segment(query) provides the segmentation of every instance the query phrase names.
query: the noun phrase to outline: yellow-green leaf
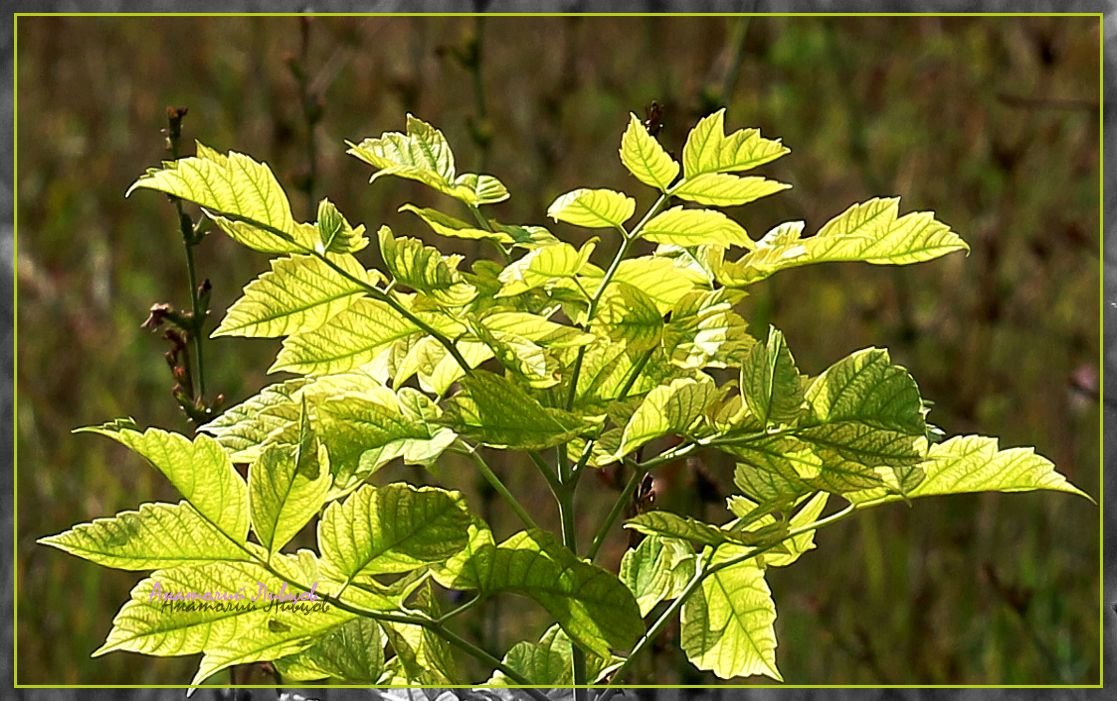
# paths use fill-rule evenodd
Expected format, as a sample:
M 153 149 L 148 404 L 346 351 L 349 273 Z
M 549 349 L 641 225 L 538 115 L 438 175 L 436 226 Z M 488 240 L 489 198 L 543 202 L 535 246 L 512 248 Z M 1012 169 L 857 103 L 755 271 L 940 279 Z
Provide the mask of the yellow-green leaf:
M 753 243 L 744 228 L 723 214 L 712 210 L 688 209 L 678 206 L 654 216 L 640 232 L 640 237 L 651 242 L 689 247 L 704 245 L 726 248 L 730 246 L 752 247 Z
M 312 255 L 298 255 L 274 259 L 271 263 L 271 270 L 251 282 L 245 287 L 243 296 L 230 307 L 224 319 L 211 336 L 279 337 L 316 329 L 353 304 L 364 290 L 360 284 L 335 271 L 325 262 Z M 353 255 L 330 254 L 330 259 L 349 275 L 368 284 L 377 282 L 377 274 L 366 272 Z
M 770 590 L 764 578 L 764 570 L 753 560 L 747 560 L 718 571 L 706 578 L 699 589 L 683 603 L 681 618 L 681 645 L 688 658 L 698 669 L 711 671 L 722 680 L 760 674 L 782 682 L 782 678 L 776 666 L 775 653 L 777 644 L 774 627 L 776 611 Z M 726 545 L 717 549 L 710 566 L 721 564 L 748 553 L 748 549 L 740 546 Z
M 359 575 L 402 573 L 445 561 L 466 546 L 466 534 L 471 518 L 460 493 L 429 487 L 417 488 L 402 482 L 377 488 L 365 484 L 343 501 L 329 504 L 318 525 L 318 540 L 324 572 L 344 582 Z
M 319 204 L 317 225 L 320 245 L 315 248 L 321 253 L 353 253 L 361 250 L 368 245 L 368 239 L 364 235 L 364 225 L 353 228 L 333 203 L 324 198 Z
M 635 200 L 622 193 L 606 189 L 594 189 L 580 188 L 559 196 L 548 208 L 547 215 L 555 220 L 587 228 L 612 228 L 620 226 L 635 213 Z
M 250 556 L 199 514 L 187 501 L 176 504 L 154 503 L 140 505 L 139 511 L 124 511 L 111 518 L 96 519 L 90 523 L 76 525 L 65 532 L 39 539 L 37 543 L 46 544 L 103 566 L 129 570 L 147 570 L 216 561 L 249 561 Z
M 620 152 L 621 161 L 630 172 L 642 183 L 666 192 L 679 173 L 679 165 L 647 130 L 641 120 L 634 114 L 630 114 L 630 122 L 622 137 Z
M 699 121 L 689 134 L 683 150 L 683 165 L 685 177 L 690 179 L 705 173 L 719 173 L 744 171 L 774 160 L 790 152 L 780 141 L 762 138 L 758 129 L 739 130 L 727 136 L 725 132 L 723 108 Z
M 409 204 L 405 204 L 398 209 L 402 212 L 409 212 L 417 216 L 423 221 L 437 234 L 448 237 L 470 239 L 487 239 L 506 244 L 512 244 L 516 240 L 509 234 L 501 230 L 494 231 L 478 228 L 456 218 L 434 209 L 422 208 Z
M 143 457 L 164 475 L 201 515 L 235 542 L 243 543 L 247 535 L 249 519 L 247 487 L 218 443 L 207 435 L 198 435 L 192 441 L 183 435 L 154 428 L 141 432 L 135 428 L 118 423 L 78 429 L 100 434 L 118 441 Z
M 388 226 L 382 226 L 378 235 L 385 266 L 397 282 L 429 296 L 440 304 L 447 306 L 463 306 L 476 297 L 477 290 L 463 279 L 457 268 L 460 256 L 443 256 L 436 248 L 424 245 L 420 240 L 406 237 L 395 238 Z
M 233 152 L 223 155 L 198 143 L 197 156 L 166 162 L 161 169 L 151 169 L 126 191 L 129 195 L 136 189 L 152 189 L 192 202 L 202 207 L 226 233 L 239 242 L 260 252 L 277 253 L 306 252 L 318 239 L 316 227 L 296 224 L 286 195 L 268 166 L 240 153 Z
M 756 176 L 743 177 L 724 173 L 703 173 L 691 178 L 687 178 L 671 189 L 670 194 L 679 198 L 705 205 L 724 207 L 742 205 L 789 188 L 789 184 L 779 182 Z
M 419 332 L 417 327 L 383 302 L 369 298 L 360 298 L 348 308 L 317 329 L 288 337 L 269 372 L 285 371 L 317 375 L 339 372 L 353 368 L 370 361 L 397 341 Z

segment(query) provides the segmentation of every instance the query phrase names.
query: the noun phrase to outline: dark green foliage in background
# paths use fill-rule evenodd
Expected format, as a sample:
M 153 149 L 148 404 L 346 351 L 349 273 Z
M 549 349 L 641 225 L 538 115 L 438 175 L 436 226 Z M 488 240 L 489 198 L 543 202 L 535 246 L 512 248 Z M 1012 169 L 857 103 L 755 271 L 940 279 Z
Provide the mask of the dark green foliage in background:
M 195 660 L 132 658 L 124 654 L 89 661 L 134 578 L 32 546 L 35 537 L 154 498 L 172 498 L 169 488 L 125 451 L 68 430 L 127 413 L 142 423 L 189 430 L 172 398 L 161 338 L 138 328 L 153 301 L 187 305 L 184 267 L 172 210 L 156 197 L 122 200 L 140 165 L 159 162 L 165 105 L 188 105 L 185 136 L 266 159 L 289 190 L 297 217 L 314 219 L 313 201 L 297 194 L 309 175 L 304 106 L 286 57 L 308 65 L 308 82 L 327 106 L 318 125 L 315 185 L 356 222 L 423 237 L 426 229 L 394 203 L 432 204 L 432 194 L 398 180 L 364 185 L 365 168 L 344 155 L 343 141 L 398 128 L 404 110 L 437 122 L 457 148 L 462 168 L 488 171 L 519 186 L 500 218 L 525 222 L 592 173 L 595 187 L 633 188 L 615 154 L 599 145 L 616 143 L 632 112 L 654 99 L 666 105 L 661 141 L 677 152 L 697 116 L 727 104 L 734 124 L 781 136 L 796 158 L 768 171 L 795 188 L 743 210 L 739 217 L 754 233 L 792 217 L 817 223 L 872 195 L 904 194 L 905 209 L 933 210 L 971 243 L 973 253 L 910 269 L 837 266 L 788 272 L 764 285 L 746 303 L 753 329 L 772 321 L 784 330 L 804 371 L 818 373 L 832 359 L 871 344 L 886 345 L 936 403 L 933 419 L 953 435 L 975 431 L 1002 436 L 1002 446 L 1032 444 L 1083 490 L 1097 494 L 1098 202 L 1098 21 L 1090 18 L 488 18 L 483 23 L 484 120 L 464 59 L 479 24 L 472 18 L 316 18 L 304 60 L 298 18 L 24 18 L 19 25 L 19 661 L 20 683 L 153 683 L 188 677 Z M 786 649 L 810 652 L 780 656 L 787 682 L 825 679 L 833 683 L 1090 683 L 1098 678 L 1097 513 L 1070 500 L 984 494 L 893 507 L 829 530 L 820 539 L 846 558 L 805 558 L 796 570 L 771 576 L 781 604 L 777 629 Z M 207 342 L 207 385 L 234 403 L 276 379 L 262 374 L 276 351 L 274 342 L 217 339 Z M 212 297 L 217 318 L 266 261 L 215 235 L 197 249 L 201 274 L 220 282 Z M 701 494 L 683 465 L 656 485 L 663 505 L 692 508 Z M 508 606 L 502 638 L 514 640 L 522 610 Z M 581 234 L 557 224 L 553 230 L 576 244 Z M 685 672 L 679 683 L 708 682 Z M 667 651 L 653 665 L 673 666 Z M 602 483 L 601 504 L 613 498 Z

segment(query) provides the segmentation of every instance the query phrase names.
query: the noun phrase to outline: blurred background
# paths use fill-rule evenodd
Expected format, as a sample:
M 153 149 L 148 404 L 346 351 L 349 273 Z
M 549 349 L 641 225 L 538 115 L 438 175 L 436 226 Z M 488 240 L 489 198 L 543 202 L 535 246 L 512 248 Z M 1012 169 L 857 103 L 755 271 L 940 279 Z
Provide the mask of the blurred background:
M 1002 446 L 1033 445 L 1076 484 L 1096 497 L 1099 486 L 1099 20 L 1086 17 L 756 17 L 319 17 L 315 18 L 25 17 L 18 19 L 18 345 L 17 682 L 24 684 L 184 684 L 197 658 L 155 659 L 122 652 L 90 660 L 139 574 L 107 570 L 34 543 L 36 538 L 149 501 L 178 498 L 158 474 L 114 444 L 70 429 L 120 416 L 183 432 L 192 430 L 171 396 L 163 339 L 139 328 L 153 302 L 187 306 L 186 272 L 173 207 L 152 192 L 122 197 L 132 180 L 162 159 L 166 106 L 188 106 L 183 137 L 248 153 L 273 166 L 301 219 L 313 219 L 313 202 L 327 194 L 352 221 L 425 238 L 430 233 L 397 206 L 446 204 L 419 186 L 386 178 L 368 186 L 369 168 L 344 154 L 344 142 L 403 128 L 406 111 L 439 125 L 455 148 L 459 169 L 491 172 L 507 183 L 514 197 L 491 210 L 502 221 L 544 224 L 544 210 L 556 195 L 578 186 L 628 189 L 645 207 L 652 199 L 621 167 L 616 152 L 629 115 L 655 100 L 666 106 L 661 141 L 676 154 L 696 119 L 724 104 L 729 128 L 758 127 L 793 150 L 763 171 L 794 189 L 730 212 L 757 238 L 779 221 L 805 219 L 810 232 L 853 202 L 879 195 L 902 195 L 901 211 L 932 209 L 972 245 L 972 252 L 909 268 L 839 265 L 787 271 L 756 287 L 742 307 L 754 329 L 781 327 L 803 371 L 815 375 L 844 354 L 869 345 L 887 346 L 936 405 L 929 419 L 948 433 L 1000 435 Z M 1099 511 L 1065 494 L 956 496 L 891 506 L 824 530 L 816 553 L 768 576 L 777 604 L 778 663 L 789 684 L 1087 684 L 1099 682 Z M 284 378 L 265 375 L 279 342 L 222 338 L 207 342 L 207 386 L 233 404 Z M 200 275 L 213 280 L 213 327 L 245 283 L 267 268 L 267 258 L 212 235 L 197 250 Z M 466 631 L 499 650 L 542 633 L 543 620 L 528 602 L 509 598 L 488 612 L 500 626 Z M 643 668 L 646 683 L 714 684 L 718 680 L 688 668 L 670 639 Z M 508 485 L 548 521 L 553 509 L 530 469 L 502 464 Z M 476 505 L 488 498 L 451 464 L 434 477 L 392 468 L 376 479 L 425 479 L 464 489 Z M 681 469 L 660 496 L 664 507 L 703 508 L 693 474 Z M 586 479 L 580 504 L 591 515 L 608 506 L 614 494 L 605 482 Z M 730 465 L 710 459 L 706 468 L 724 490 Z M 578 245 L 586 232 L 553 224 L 551 230 Z M 510 533 L 516 522 L 494 512 L 496 530 Z M 618 534 L 606 560 L 614 566 L 625 540 Z

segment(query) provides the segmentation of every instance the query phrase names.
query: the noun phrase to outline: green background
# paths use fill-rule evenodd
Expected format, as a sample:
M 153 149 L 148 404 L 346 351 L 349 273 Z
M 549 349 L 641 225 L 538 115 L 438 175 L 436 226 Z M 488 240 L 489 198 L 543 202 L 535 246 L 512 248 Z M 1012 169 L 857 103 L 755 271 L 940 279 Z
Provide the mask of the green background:
M 149 501 L 177 498 L 155 472 L 114 444 L 69 429 L 119 416 L 182 431 L 190 428 L 172 400 L 162 340 L 139 327 L 154 301 L 186 305 L 185 266 L 171 206 L 151 192 L 122 198 L 130 182 L 161 158 L 165 106 L 188 105 L 185 136 L 266 160 L 287 187 L 298 217 L 314 218 L 303 184 L 309 152 L 298 86 L 285 62 L 290 56 L 307 67 L 311 89 L 322 96 L 313 194 L 332 198 L 351 221 L 426 238 L 430 232 L 396 209 L 401 203 L 446 204 L 416 185 L 386 178 L 369 187 L 367 167 L 344 154 L 344 142 L 402 128 L 408 111 L 443 128 L 463 170 L 487 169 L 509 185 L 513 198 L 492 210 L 500 220 L 540 224 L 553 197 L 577 186 L 627 188 L 646 207 L 651 197 L 621 167 L 616 152 L 628 115 L 655 99 L 667 106 L 662 142 L 676 154 L 695 119 L 724 103 L 730 128 L 753 126 L 789 145 L 793 153 L 763 170 L 794 189 L 731 212 L 756 237 L 781 220 L 806 219 L 809 232 L 850 204 L 877 195 L 902 195 L 901 210 L 930 209 L 967 239 L 974 251 L 907 269 L 841 264 L 786 272 L 756 287 L 743 307 L 755 330 L 772 323 L 783 329 L 803 371 L 814 374 L 858 347 L 886 345 L 936 405 L 929 419 L 949 432 L 998 435 L 1004 446 L 1033 445 L 1084 491 L 1098 495 L 1099 201 L 1099 19 L 1070 17 L 742 18 L 314 18 L 303 56 L 300 18 L 22 18 L 18 21 L 18 353 L 18 683 L 141 684 L 186 682 L 197 659 L 156 659 L 121 653 L 90 660 L 139 574 L 107 570 L 33 543 L 36 538 Z M 1087 684 L 1099 681 L 1099 538 L 1097 507 L 1062 494 L 964 496 L 887 507 L 822 532 L 818 552 L 768 577 L 778 606 L 779 669 L 791 684 Z M 264 374 L 279 345 L 274 341 L 222 339 L 207 342 L 207 384 L 235 403 L 277 379 Z M 267 259 L 213 235 L 198 250 L 200 274 L 214 280 L 214 324 Z M 541 633 L 542 619 L 525 600 L 509 599 L 497 611 L 501 647 Z M 668 643 L 646 667 L 658 683 L 712 684 L 716 679 L 686 669 Z M 499 464 L 511 487 L 549 524 L 554 510 L 524 464 Z M 693 476 L 682 465 L 661 475 L 660 505 L 695 507 Z M 476 87 L 457 54 L 481 28 L 484 119 L 479 121 Z M 603 481 L 585 480 L 580 505 L 596 519 L 614 495 Z M 472 479 L 450 464 L 435 481 L 463 488 L 478 502 Z M 586 232 L 554 224 L 556 234 L 580 244 Z M 624 542 L 622 535 L 609 543 L 606 560 L 615 563 Z M 476 128 L 493 132 L 491 148 L 480 147 Z M 706 466 L 724 481 L 729 466 L 712 460 Z M 506 534 L 515 521 L 498 513 L 495 526 Z M 426 479 L 414 471 L 397 469 L 390 476 Z

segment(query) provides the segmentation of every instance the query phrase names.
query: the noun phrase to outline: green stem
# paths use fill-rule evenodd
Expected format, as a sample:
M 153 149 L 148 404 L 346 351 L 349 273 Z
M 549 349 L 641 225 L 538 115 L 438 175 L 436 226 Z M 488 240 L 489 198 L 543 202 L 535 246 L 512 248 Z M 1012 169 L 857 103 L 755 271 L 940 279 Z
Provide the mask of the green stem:
M 204 406 L 205 386 L 204 359 L 203 347 L 205 312 L 201 307 L 200 293 L 198 288 L 193 248 L 197 242 L 192 220 L 184 212 L 181 198 L 172 197 L 175 207 L 185 252 L 191 308 L 192 327 L 189 331 L 188 340 L 193 349 L 195 358 L 194 372 L 190 374 L 192 387 L 197 391 L 193 398 L 197 405 L 199 398 Z M 181 137 L 181 121 L 186 112 L 184 108 L 176 117 L 172 117 L 167 132 L 167 139 L 173 160 L 178 160 L 180 156 L 179 146 Z
M 517 515 L 529 529 L 541 530 L 538 525 L 523 506 L 511 493 L 498 476 L 481 456 L 478 448 L 472 446 L 465 452 L 474 462 L 481 473 L 497 493 L 505 499 Z
M 547 482 L 553 494 L 557 499 L 558 495 L 561 490 L 561 486 L 550 466 L 545 461 L 541 455 L 536 451 L 529 451 L 529 457 Z
M 596 533 L 591 544 L 587 557 L 592 561 L 596 558 L 601 546 L 632 496 L 646 472 L 634 466 L 632 475 L 619 496 L 615 501 L 610 511 Z

